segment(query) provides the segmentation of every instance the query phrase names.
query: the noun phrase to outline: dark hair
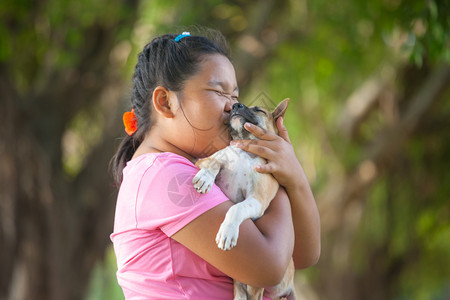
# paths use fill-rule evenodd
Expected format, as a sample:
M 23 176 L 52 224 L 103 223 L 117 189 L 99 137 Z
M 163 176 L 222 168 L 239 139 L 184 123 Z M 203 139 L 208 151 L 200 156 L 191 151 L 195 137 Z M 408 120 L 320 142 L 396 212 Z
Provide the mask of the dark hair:
M 208 37 L 198 35 L 186 36 L 177 42 L 175 39 L 178 36 L 174 34 L 166 34 L 155 38 L 145 46 L 142 52 L 138 55 L 138 59 L 133 77 L 133 89 L 131 101 L 131 107 L 134 111 L 137 118 L 137 131 L 130 136 L 125 136 L 112 160 L 112 170 L 117 185 L 120 185 L 122 178 L 122 171 L 126 164 L 132 157 L 143 140 L 145 135 L 152 126 L 153 122 L 151 118 L 151 99 L 154 89 L 158 86 L 162 86 L 170 90 L 177 92 L 182 91 L 184 83 L 199 70 L 199 64 L 204 56 L 210 54 L 220 54 L 229 58 L 229 48 L 223 35 L 219 32 L 214 30 L 208 29 L 206 33 Z

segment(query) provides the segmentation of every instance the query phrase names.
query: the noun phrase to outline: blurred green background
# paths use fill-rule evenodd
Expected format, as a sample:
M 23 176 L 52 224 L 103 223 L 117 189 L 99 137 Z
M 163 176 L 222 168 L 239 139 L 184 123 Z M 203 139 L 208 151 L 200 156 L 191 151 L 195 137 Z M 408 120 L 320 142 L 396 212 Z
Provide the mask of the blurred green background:
M 285 120 L 298 157 L 308 176 L 321 213 L 322 235 L 322 256 L 317 266 L 296 272 L 296 286 L 300 299 L 450 299 L 450 5 L 448 0 L 309 1 L 305 0 L 232 1 L 44 0 L 3 0 L 0 4 L 0 183 L 0 299 L 124 299 L 115 277 L 116 265 L 109 238 L 112 228 L 116 191 L 108 171 L 109 161 L 124 134 L 120 115 L 127 109 L 131 92 L 131 78 L 138 52 L 157 34 L 180 33 L 197 25 L 220 29 L 230 42 L 243 103 L 275 104 L 288 96 L 291 100 Z

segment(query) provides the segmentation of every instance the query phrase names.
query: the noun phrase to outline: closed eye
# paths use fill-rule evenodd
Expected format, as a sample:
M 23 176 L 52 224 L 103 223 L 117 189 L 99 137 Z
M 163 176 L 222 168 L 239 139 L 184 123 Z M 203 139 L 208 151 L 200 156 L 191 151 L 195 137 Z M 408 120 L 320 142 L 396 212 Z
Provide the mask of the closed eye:
M 220 91 L 216 90 L 214 90 L 215 93 L 220 96 L 224 96 L 224 93 Z
M 224 97 L 228 99 L 232 98 L 230 99 L 237 101 L 238 101 L 238 96 L 233 96 L 224 92 L 217 90 L 209 90 L 214 92 L 218 95 L 222 97 Z
M 263 110 L 256 106 L 253 108 L 255 112 L 261 112 L 265 114 L 266 115 L 268 114 Z

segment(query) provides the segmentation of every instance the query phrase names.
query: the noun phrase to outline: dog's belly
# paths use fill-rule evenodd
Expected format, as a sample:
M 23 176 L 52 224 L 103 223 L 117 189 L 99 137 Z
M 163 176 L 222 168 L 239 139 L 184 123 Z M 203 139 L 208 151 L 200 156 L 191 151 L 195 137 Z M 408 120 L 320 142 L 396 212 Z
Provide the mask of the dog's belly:
M 226 152 L 228 156 L 227 165 L 223 166 L 222 167 L 215 181 L 217 184 L 228 198 L 235 203 L 243 201 L 252 190 L 255 182 L 262 175 L 254 170 L 255 165 L 259 164 L 263 164 L 266 162 L 261 158 L 250 154 L 241 149 L 232 146 L 228 146 Z

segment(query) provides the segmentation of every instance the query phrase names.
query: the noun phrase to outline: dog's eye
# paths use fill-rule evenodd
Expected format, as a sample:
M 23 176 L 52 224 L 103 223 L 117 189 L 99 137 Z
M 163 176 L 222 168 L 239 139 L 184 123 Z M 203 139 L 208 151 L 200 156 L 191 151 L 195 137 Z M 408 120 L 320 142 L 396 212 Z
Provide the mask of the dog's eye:
M 265 114 L 266 115 L 268 114 L 263 110 L 256 106 L 253 108 L 255 112 L 261 112 Z

